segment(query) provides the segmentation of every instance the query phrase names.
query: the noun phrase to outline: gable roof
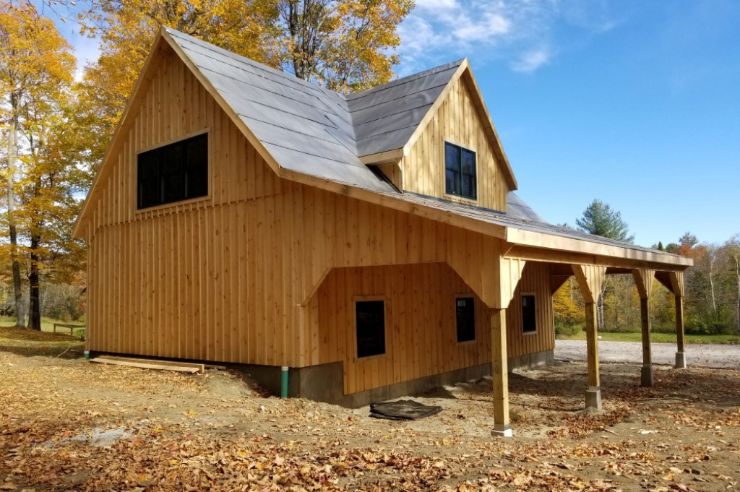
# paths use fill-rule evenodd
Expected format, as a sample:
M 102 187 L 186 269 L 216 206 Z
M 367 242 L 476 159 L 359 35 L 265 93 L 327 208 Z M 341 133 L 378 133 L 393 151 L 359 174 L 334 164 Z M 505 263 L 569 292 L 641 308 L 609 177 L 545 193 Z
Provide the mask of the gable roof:
M 579 233 L 545 223 L 535 212 L 513 193 L 508 196 L 509 213 L 501 212 L 400 191 L 372 172 L 363 161 L 363 157 L 392 152 L 399 156 L 405 154 L 444 98 L 453 83 L 466 73 L 472 86 L 471 95 L 481 113 L 481 120 L 503 167 L 504 174 L 512 189 L 516 189 L 515 178 L 467 61 L 463 59 L 393 81 L 387 84 L 345 96 L 174 30 L 163 27 L 147 60 L 78 219 L 75 231 L 76 237 L 88 213 L 89 205 L 101 179 L 110 167 L 110 157 L 119 140 L 158 47 L 165 43 L 170 46 L 277 174 L 286 179 L 343 193 L 368 201 L 433 219 L 452 223 L 509 241 L 524 244 L 535 234 L 546 234 L 577 241 L 568 243 L 571 251 L 589 252 L 583 245 L 592 243 L 611 246 L 615 256 L 689 266 L 690 260 L 666 253 Z

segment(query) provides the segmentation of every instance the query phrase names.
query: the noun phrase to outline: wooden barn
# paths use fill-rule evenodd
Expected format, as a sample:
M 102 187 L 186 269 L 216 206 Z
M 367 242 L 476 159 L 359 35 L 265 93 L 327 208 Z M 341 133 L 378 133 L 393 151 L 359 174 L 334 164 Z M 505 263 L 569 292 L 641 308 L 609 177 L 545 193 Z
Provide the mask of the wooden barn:
M 79 219 L 75 233 L 88 243 L 88 349 L 92 352 L 242 364 L 268 386 L 279 386 L 281 366 L 289 368 L 289 394 L 351 405 L 398 396 L 448 382 L 493 374 L 495 429 L 509 433 L 507 371 L 515 366 L 548 362 L 554 350 L 553 292 L 574 274 L 586 301 L 589 376 L 585 405 L 598 409 L 600 400 L 595 301 L 607 273 L 634 273 L 643 303 L 643 384 L 651 384 L 649 294 L 655 278 L 675 293 L 677 318 L 677 365 L 683 366 L 682 273 L 692 262 L 686 258 L 584 234 L 545 223 L 513 193 L 518 184 L 466 59 L 346 96 L 306 82 L 181 33 L 164 28 L 155 43 Z

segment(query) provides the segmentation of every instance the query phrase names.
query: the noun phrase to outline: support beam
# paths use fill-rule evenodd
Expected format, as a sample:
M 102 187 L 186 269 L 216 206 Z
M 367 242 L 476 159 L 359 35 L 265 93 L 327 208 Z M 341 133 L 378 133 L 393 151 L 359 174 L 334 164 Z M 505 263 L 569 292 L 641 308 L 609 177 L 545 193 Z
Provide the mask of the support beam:
M 606 274 L 606 267 L 590 265 L 572 265 L 572 269 L 575 275 L 585 303 L 586 332 L 587 344 L 587 358 L 588 376 L 585 397 L 587 411 L 598 411 L 602 409 L 601 399 L 598 348 L 598 332 L 596 310 L 596 306 Z
M 668 272 L 668 276 L 675 301 L 675 324 L 677 340 L 677 350 L 675 360 L 675 368 L 686 368 L 687 366 L 685 351 L 684 322 L 683 302 L 684 296 L 684 277 L 683 272 Z
M 651 330 L 650 311 L 650 297 L 655 277 L 655 271 L 647 269 L 638 269 L 633 271 L 633 275 L 640 297 L 641 325 L 643 357 L 643 363 L 641 371 L 641 385 L 648 387 L 653 385 L 654 381 L 654 369 L 652 365 L 650 334 Z
M 492 356 L 492 377 L 493 389 L 494 423 L 493 435 L 505 437 L 513 437 L 513 432 L 510 425 L 508 387 L 508 358 L 506 338 L 506 309 L 490 309 L 490 321 Z
M 592 302 L 587 302 L 585 306 L 587 350 L 587 365 L 588 369 L 587 380 L 587 387 L 585 395 L 586 407 L 586 411 L 599 411 L 602 407 L 601 401 L 600 380 L 598 352 L 597 318 L 596 311 L 596 304 Z

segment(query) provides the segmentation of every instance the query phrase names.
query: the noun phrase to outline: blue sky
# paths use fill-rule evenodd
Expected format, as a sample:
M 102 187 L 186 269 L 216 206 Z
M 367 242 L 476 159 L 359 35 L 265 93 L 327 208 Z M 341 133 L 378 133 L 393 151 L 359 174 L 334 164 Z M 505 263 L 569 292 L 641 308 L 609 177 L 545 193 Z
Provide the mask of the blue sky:
M 640 245 L 674 241 L 687 230 L 706 242 L 722 242 L 740 232 L 740 28 L 740 2 L 735 0 L 666 0 L 644 1 L 620 0 L 417 0 L 417 7 L 401 26 L 400 75 L 468 56 L 519 182 L 519 194 L 549 222 L 573 224 L 590 200 L 600 198 L 621 212 Z M 74 21 L 56 22 L 75 48 L 81 65 L 96 58 L 96 41 L 78 35 Z M 59 6 L 56 13 L 44 12 L 58 19 L 65 8 Z
M 402 26 L 401 73 L 405 73 L 467 55 L 519 181 L 519 194 L 549 222 L 573 224 L 590 200 L 598 197 L 620 211 L 641 245 L 673 241 L 689 230 L 704 241 L 721 242 L 740 232 L 740 16 L 740 2 L 733 0 L 688 0 L 632 1 L 564 0 L 560 1 L 506 0 L 481 2 L 474 0 L 417 0 L 417 8 Z

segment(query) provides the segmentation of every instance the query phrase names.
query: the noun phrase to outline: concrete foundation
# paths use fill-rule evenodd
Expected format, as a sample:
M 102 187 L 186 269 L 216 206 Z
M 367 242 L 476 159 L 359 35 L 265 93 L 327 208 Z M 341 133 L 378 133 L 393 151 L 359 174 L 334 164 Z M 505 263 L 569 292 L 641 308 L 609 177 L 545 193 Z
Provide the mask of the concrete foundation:
M 685 352 L 676 352 L 675 357 L 675 368 L 680 369 L 688 368 L 687 367 L 686 356 Z
M 343 367 L 341 362 L 289 369 L 289 397 L 299 397 L 336 404 L 352 408 L 360 407 L 373 402 L 383 401 L 409 395 L 423 393 L 439 387 L 465 381 L 476 380 L 491 374 L 491 364 L 487 363 L 372 389 L 348 395 L 343 393 Z M 269 392 L 276 395 L 280 395 L 280 366 L 245 365 L 239 369 L 248 374 L 258 383 Z M 538 366 L 554 361 L 553 351 L 546 351 L 509 359 L 509 369 Z
M 599 411 L 602 409 L 601 392 L 599 387 L 589 387 L 585 393 L 585 406 L 587 411 Z
M 513 437 L 513 432 L 512 428 L 508 425 L 495 425 L 492 431 L 492 436 L 497 437 L 503 437 L 508 438 Z
M 653 386 L 654 378 L 654 368 L 651 364 L 650 366 L 643 366 L 641 369 L 641 386 L 648 387 Z

